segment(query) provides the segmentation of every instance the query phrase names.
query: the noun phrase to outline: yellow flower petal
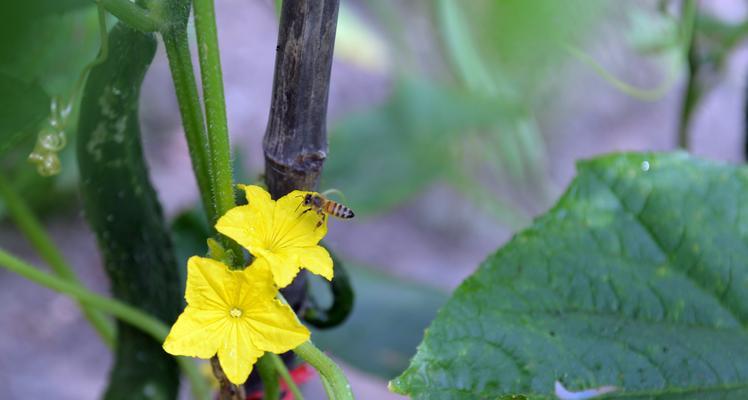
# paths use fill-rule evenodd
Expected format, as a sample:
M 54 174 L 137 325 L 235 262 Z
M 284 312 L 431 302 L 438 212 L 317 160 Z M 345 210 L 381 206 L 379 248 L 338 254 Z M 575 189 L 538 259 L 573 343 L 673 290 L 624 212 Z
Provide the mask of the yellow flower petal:
M 278 240 L 276 246 L 281 248 L 290 247 L 303 247 L 316 245 L 327 233 L 327 217 L 322 222 L 322 215 L 315 210 L 303 205 L 304 196 L 313 192 L 308 192 L 295 190 L 278 200 L 276 204 L 274 218 L 274 229 L 277 233 Z
M 210 309 L 225 308 L 227 304 L 231 304 L 231 296 L 236 290 L 236 281 L 230 277 L 231 273 L 225 265 L 218 261 L 193 255 L 188 261 L 188 273 L 185 297 L 187 303 L 194 308 L 203 309 Z
M 245 310 L 250 313 L 255 309 L 263 309 L 267 303 L 273 300 L 277 294 L 278 290 L 274 283 L 271 270 L 266 260 L 262 258 L 256 258 L 251 265 L 241 271 L 243 284 L 242 283 L 238 303 Z
M 224 312 L 213 310 L 197 310 L 188 305 L 172 327 L 163 345 L 164 350 L 173 355 L 179 355 L 203 358 L 209 358 L 215 355 L 222 341 L 223 333 L 227 320 Z
M 245 196 L 248 202 L 249 206 L 258 211 L 258 212 L 267 213 L 268 215 L 272 215 L 272 209 L 275 205 L 275 201 L 272 200 L 270 195 L 266 190 L 259 186 L 253 185 L 238 185 L 239 188 L 245 191 Z
M 258 258 L 264 259 L 270 266 L 275 284 L 280 288 L 283 288 L 289 285 L 300 271 L 300 262 L 297 254 L 292 252 L 288 253 L 282 252 L 272 252 L 263 250 L 259 250 L 256 254 Z
M 254 256 L 265 260 L 270 265 L 275 283 L 281 288 L 288 286 L 303 267 L 330 280 L 333 274 L 332 261 L 327 251 L 317 246 L 319 242 L 327 233 L 327 217 L 313 209 L 303 205 L 305 196 L 315 192 L 294 191 L 274 202 L 265 190 L 257 186 L 240 186 L 245 192 L 250 205 L 236 207 L 230 210 L 218 220 L 216 227 L 218 231 L 236 241 L 248 250 Z
M 310 333 L 298 320 L 290 307 L 279 302 L 275 297 L 277 293 L 273 274 L 266 258 L 257 258 L 251 266 L 241 271 L 233 271 L 221 262 L 201 257 L 192 257 L 188 262 L 188 275 L 186 293 L 188 305 L 173 326 L 163 345 L 164 350 L 172 354 L 208 358 L 217 353 L 222 367 L 228 379 L 235 384 L 241 384 L 247 379 L 256 360 L 266 351 L 281 353 L 292 349 L 309 339 Z M 286 256 L 269 253 L 269 257 L 283 260 L 281 264 L 299 265 L 298 256 L 292 256 L 293 260 L 285 260 Z
M 272 266 L 272 271 L 275 281 L 279 288 L 287 287 L 293 280 L 299 272 L 301 268 L 306 268 L 311 272 L 322 276 L 329 280 L 333 278 L 333 262 L 327 250 L 320 246 L 301 247 L 284 248 L 279 251 L 263 254 L 263 258 L 267 260 L 268 264 Z
M 245 382 L 251 372 L 253 366 L 259 357 L 264 353 L 254 345 L 250 339 L 251 332 L 241 320 L 237 319 L 230 322 L 229 329 L 221 345 L 218 349 L 218 357 L 222 368 L 228 379 L 235 384 L 241 384 Z
M 245 320 L 252 332 L 251 339 L 256 346 L 262 350 L 280 354 L 295 348 L 309 339 L 310 333 L 308 329 L 299 323 L 297 318 L 291 308 L 287 305 L 283 304 L 277 300 L 274 300 L 268 304 L 263 312 L 253 312 L 251 317 Z
M 249 205 L 233 207 L 218 220 L 215 226 L 216 230 L 230 238 L 249 250 L 265 247 L 265 238 L 269 236 L 272 232 L 271 220 L 272 214 L 268 217 L 251 208 Z
M 328 251 L 323 246 L 310 246 L 312 247 L 302 248 L 297 250 L 299 255 L 299 260 L 302 267 L 307 269 L 312 273 L 323 276 L 328 280 L 333 279 L 333 261 Z

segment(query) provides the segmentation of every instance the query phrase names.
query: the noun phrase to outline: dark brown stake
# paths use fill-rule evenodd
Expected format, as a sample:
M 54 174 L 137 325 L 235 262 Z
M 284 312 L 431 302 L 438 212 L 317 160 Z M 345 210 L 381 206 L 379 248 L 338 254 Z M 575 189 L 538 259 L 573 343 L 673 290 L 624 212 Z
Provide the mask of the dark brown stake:
M 339 0 L 283 0 L 281 11 L 272 96 L 268 124 L 263 143 L 265 158 L 265 179 L 271 196 L 276 199 L 296 189 L 307 190 L 316 190 L 327 151 L 326 115 Z M 306 274 L 302 271 L 291 285 L 281 291 L 296 312 L 301 312 L 306 298 Z
M 296 189 L 307 190 L 316 190 L 327 151 L 326 114 L 339 0 L 284 0 L 281 11 L 272 98 L 268 124 L 263 143 L 266 164 L 265 179 L 271 196 L 276 199 Z M 302 271 L 290 286 L 281 291 L 294 310 L 300 311 L 306 297 L 306 274 Z
M 221 400 L 245 400 L 246 398 L 245 390 L 243 385 L 234 385 L 229 381 L 221 367 L 217 356 L 211 357 L 211 367 L 214 375 L 219 382 L 220 387 L 219 398 Z
M 270 194 L 276 199 L 295 189 L 313 190 L 317 188 L 323 164 L 327 154 L 326 114 L 339 0 L 284 0 L 282 4 L 271 105 L 268 124 L 263 143 L 266 167 L 266 181 Z

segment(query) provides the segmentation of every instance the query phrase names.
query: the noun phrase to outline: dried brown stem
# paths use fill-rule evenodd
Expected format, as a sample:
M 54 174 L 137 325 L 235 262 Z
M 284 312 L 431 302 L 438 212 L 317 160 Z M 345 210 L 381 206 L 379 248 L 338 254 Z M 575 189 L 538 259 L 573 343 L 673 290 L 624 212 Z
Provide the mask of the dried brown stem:
M 268 124 L 263 144 L 266 164 L 266 180 L 270 194 L 276 199 L 295 189 L 313 190 L 317 188 L 323 164 L 327 154 L 326 114 L 339 0 L 285 0 L 282 5 L 270 112 Z
M 215 356 L 210 359 L 213 373 L 219 382 L 220 388 L 218 400 L 246 400 L 246 395 L 243 385 L 235 385 L 229 381 L 221 367 L 217 356 Z
M 263 144 L 266 168 L 265 177 L 268 189 L 273 198 L 279 198 L 295 189 L 315 190 L 318 186 L 323 164 L 327 154 L 326 114 L 338 11 L 339 0 L 283 0 L 281 12 L 272 96 L 269 118 Z M 289 303 L 297 311 L 303 308 L 306 296 L 306 274 L 301 272 L 292 284 L 281 291 Z

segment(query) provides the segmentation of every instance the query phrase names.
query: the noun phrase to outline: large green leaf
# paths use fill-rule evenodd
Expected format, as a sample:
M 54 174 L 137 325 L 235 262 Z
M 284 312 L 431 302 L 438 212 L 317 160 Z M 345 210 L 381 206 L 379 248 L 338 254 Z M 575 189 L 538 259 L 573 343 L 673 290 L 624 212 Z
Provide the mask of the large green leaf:
M 0 72 L 0 154 L 20 140 L 26 135 L 34 134 L 38 125 L 49 115 L 50 100 L 46 93 L 36 84 L 27 83 L 4 74 Z
M 748 335 L 744 327 L 748 321 L 748 169 L 699 160 L 683 154 L 648 154 L 611 155 L 578 164 L 579 174 L 556 206 L 487 260 L 472 277 L 467 279 L 438 313 L 409 368 L 391 384 L 395 390 L 418 399 L 493 398 L 518 392 L 534 399 L 552 399 L 556 379 L 575 391 L 611 384 L 621 389 L 605 398 L 648 399 L 748 399 Z

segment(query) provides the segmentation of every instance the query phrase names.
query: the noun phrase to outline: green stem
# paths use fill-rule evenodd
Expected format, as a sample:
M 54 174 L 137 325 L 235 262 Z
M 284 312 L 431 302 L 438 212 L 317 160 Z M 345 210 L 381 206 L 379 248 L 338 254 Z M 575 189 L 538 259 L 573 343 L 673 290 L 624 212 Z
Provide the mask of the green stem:
M 263 400 L 277 400 L 280 395 L 278 380 L 278 375 L 276 369 L 270 356 L 271 353 L 267 353 L 258 360 L 257 369 L 263 384 L 264 392 Z
M 15 191 L 2 175 L 0 175 L 0 196 L 5 202 L 8 212 L 24 235 L 32 244 L 44 260 L 58 276 L 72 283 L 80 283 L 71 267 L 66 263 L 65 259 L 22 198 Z M 115 334 L 114 325 L 103 314 L 81 303 L 81 309 L 84 315 L 95 329 L 107 346 L 113 347 Z
M 308 363 L 320 373 L 323 383 L 329 399 L 338 400 L 350 400 L 354 399 L 348 380 L 343 372 L 337 364 L 314 345 L 311 340 L 304 343 L 293 350 L 296 354 Z M 277 299 L 284 304 L 289 305 L 284 296 L 279 292 L 277 295 Z M 300 323 L 297 315 L 297 321 Z
M 163 33 L 163 37 L 182 120 L 191 159 L 204 209 L 210 221 L 215 221 L 218 216 L 213 200 L 211 185 L 211 177 L 210 150 L 193 68 L 186 29 L 186 25 L 180 24 Z
M 293 350 L 296 354 L 315 368 L 319 372 L 323 379 L 326 379 L 332 393 L 330 398 L 336 400 L 350 400 L 354 399 L 348 380 L 339 366 L 314 345 L 310 340 Z
M 151 13 L 147 10 L 128 0 L 93 0 L 102 6 L 108 11 L 122 21 L 129 25 L 133 28 L 143 32 L 152 32 L 159 31 L 165 23 L 156 15 Z
M 458 2 L 453 0 L 439 0 L 436 4 L 438 20 L 440 24 L 440 32 L 443 38 L 442 43 L 462 81 L 473 91 L 484 94 L 495 95 L 497 91 L 497 85 L 491 74 L 489 69 L 475 46 L 476 42 L 471 36 L 469 21 L 462 12 L 462 8 Z
M 124 321 L 142 330 L 158 340 L 163 341 L 168 333 L 169 329 L 165 324 L 151 316 L 142 312 L 136 308 L 111 298 L 94 293 L 86 289 L 79 284 L 70 282 L 41 271 L 21 260 L 0 249 L 0 264 L 7 269 L 43 286 L 67 295 L 79 301 L 111 314 Z
M 323 385 L 323 387 L 328 398 L 329 399 L 334 399 L 335 397 L 334 393 L 329 381 L 325 378 L 321 376 L 321 381 Z
M 168 326 L 151 316 L 134 307 L 111 298 L 100 295 L 90 291 L 79 284 L 62 279 L 41 271 L 25 262 L 0 249 L 0 266 L 38 284 L 64 294 L 80 302 L 112 315 L 144 331 L 160 342 L 164 340 L 169 331 Z M 184 370 L 191 383 L 194 392 L 199 399 L 209 399 L 209 391 L 196 366 L 188 360 L 178 359 L 180 365 Z
M 696 50 L 694 44 L 692 50 L 689 54 L 687 68 L 687 80 L 685 92 L 682 99 L 680 113 L 678 123 L 678 133 L 677 146 L 681 149 L 688 150 L 690 141 L 689 138 L 690 126 L 694 111 L 701 97 L 701 91 L 699 86 L 698 77 L 699 63 L 696 57 Z
M 205 108 L 212 166 L 212 182 L 214 190 L 214 198 L 218 214 L 222 215 L 235 206 L 232 177 L 231 156 L 221 69 L 214 5 L 213 0 L 194 0 L 195 24 L 197 38 Z
M 673 86 L 677 82 L 678 72 L 675 65 L 670 68 L 671 70 L 667 72 L 665 78 L 656 86 L 652 88 L 641 88 L 633 85 L 612 74 L 599 62 L 588 53 L 580 48 L 567 44 L 563 44 L 566 50 L 579 61 L 588 66 L 603 79 L 620 91 L 625 94 L 638 99 L 646 101 L 655 101 L 661 99 Z
M 678 75 L 674 65 L 668 73 L 665 79 L 656 87 L 649 89 L 636 87 L 620 79 L 612 74 L 589 54 L 579 48 L 566 44 L 565 46 L 568 51 L 580 61 L 588 65 L 604 79 L 620 91 L 633 97 L 648 101 L 660 100 L 672 87 L 675 83 Z M 693 39 L 696 16 L 696 0 L 685 0 L 681 21 L 681 31 L 679 39 L 679 49 L 684 60 L 688 58 Z
M 195 26 L 197 39 L 205 109 L 207 121 L 207 131 L 210 153 L 211 186 L 213 195 L 213 204 L 217 214 L 209 220 L 213 226 L 219 217 L 235 206 L 229 134 L 228 129 L 216 24 L 214 4 L 213 0 L 194 0 Z M 243 267 L 243 252 L 237 243 L 225 236 L 221 236 L 221 240 L 225 248 L 231 250 L 234 261 L 232 267 Z
M 687 62 L 687 82 L 685 92 L 682 101 L 678 124 L 678 147 L 687 150 L 689 146 L 689 135 L 690 125 L 694 111 L 701 98 L 701 89 L 698 76 L 699 72 L 700 64 L 697 45 L 694 34 L 696 21 L 696 7 L 695 0 L 687 0 L 684 5 L 683 17 L 683 38 Z
M 697 0 L 684 0 L 683 10 L 682 12 L 680 29 L 681 29 L 680 45 L 684 55 L 688 53 L 688 47 L 692 41 L 695 35 L 697 14 Z
M 291 392 L 294 396 L 294 400 L 304 400 L 303 396 L 301 392 L 291 376 L 286 366 L 281 357 L 276 354 L 272 353 L 267 353 L 265 356 L 270 358 L 276 370 L 281 376 L 285 382 Z

